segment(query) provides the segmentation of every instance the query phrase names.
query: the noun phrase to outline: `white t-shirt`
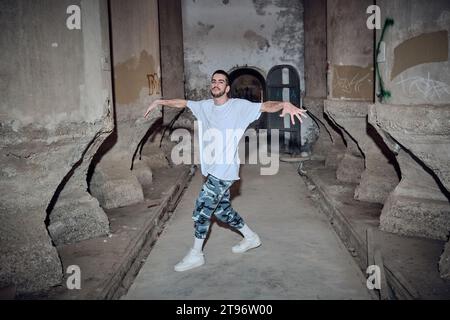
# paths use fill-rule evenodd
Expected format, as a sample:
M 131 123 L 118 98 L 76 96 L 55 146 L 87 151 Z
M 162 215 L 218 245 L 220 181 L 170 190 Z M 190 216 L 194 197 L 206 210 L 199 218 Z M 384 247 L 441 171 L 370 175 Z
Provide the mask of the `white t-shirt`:
M 261 103 L 255 103 L 242 99 L 229 99 L 224 105 L 216 106 L 213 99 L 197 101 L 187 101 L 187 107 L 191 110 L 198 121 L 199 145 L 201 169 L 203 176 L 210 174 L 222 180 L 239 180 L 239 170 L 240 164 L 238 150 L 239 142 L 248 126 L 260 117 L 261 113 Z

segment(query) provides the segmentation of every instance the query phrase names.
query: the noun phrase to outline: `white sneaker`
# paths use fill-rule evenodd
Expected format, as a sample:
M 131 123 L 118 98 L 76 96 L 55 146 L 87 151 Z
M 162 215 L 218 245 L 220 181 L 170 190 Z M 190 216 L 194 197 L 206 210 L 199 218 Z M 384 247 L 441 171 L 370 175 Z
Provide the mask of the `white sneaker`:
M 201 266 L 205 263 L 204 254 L 191 249 L 187 255 L 177 264 L 175 265 L 174 270 L 178 272 L 182 272 L 185 271 Z
M 232 252 L 235 253 L 243 253 L 251 249 L 259 247 L 261 243 L 259 236 L 255 233 L 251 238 L 245 238 L 238 244 L 232 247 Z

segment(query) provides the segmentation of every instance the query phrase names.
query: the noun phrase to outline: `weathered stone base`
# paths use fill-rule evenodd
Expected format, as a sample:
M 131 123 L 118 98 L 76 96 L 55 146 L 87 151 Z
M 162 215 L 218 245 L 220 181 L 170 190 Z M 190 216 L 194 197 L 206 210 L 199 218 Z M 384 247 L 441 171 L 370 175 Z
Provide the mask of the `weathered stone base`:
M 319 133 L 317 141 L 312 145 L 312 154 L 315 160 L 325 160 L 325 166 L 329 167 L 336 168 L 342 159 L 346 149 L 346 147 L 344 143 L 339 129 L 328 119 L 324 113 L 324 102 L 325 98 L 313 98 L 305 97 L 303 101 L 304 106 L 317 118 L 317 124 L 319 127 Z
M 394 187 L 394 186 L 398 184 L 398 178 L 395 172 L 391 172 L 389 169 L 389 173 L 392 175 L 387 175 L 384 173 L 378 172 L 374 172 L 367 169 L 362 173 L 360 183 L 356 189 L 354 199 L 362 201 L 380 203 L 384 203 L 387 198 Z
M 51 286 L 57 285 L 61 283 L 63 276 L 62 266 L 56 249 L 52 244 L 44 224 L 45 208 L 30 208 L 21 212 L 9 210 L 1 212 L 0 239 L 0 287 L 5 287 L 13 284 L 17 289 L 18 293 L 44 290 Z M 13 238 L 11 230 L 15 230 Z
M 341 151 L 343 150 L 334 146 L 333 146 L 328 153 L 325 160 L 325 166 L 331 168 L 335 168 L 337 169 L 343 158 L 345 154 L 345 152 Z
M 152 184 L 153 180 L 153 176 L 151 168 L 150 169 L 151 162 L 150 158 L 149 158 L 145 156 L 141 156 L 143 157 L 139 161 L 139 159 L 135 160 L 133 167 L 132 173 L 135 175 L 139 182 L 142 187 L 142 188 L 147 187 Z
M 69 244 L 106 235 L 110 232 L 108 218 L 96 199 L 91 196 L 86 192 L 78 192 L 59 199 L 57 204 L 53 210 L 51 216 L 50 224 L 48 228 L 50 234 L 55 245 Z
M 127 162 L 116 160 L 117 161 L 109 160 L 98 164 L 91 181 L 90 188 L 92 194 L 99 202 L 103 208 L 108 209 L 122 207 L 142 202 L 144 198 L 142 187 L 138 179 L 129 168 Z
M 422 237 L 443 240 L 447 240 L 448 233 L 450 229 L 450 204 L 444 201 L 416 198 L 398 195 L 394 192 L 388 198 L 383 208 L 380 218 L 380 229 L 384 231 L 410 236 Z
M 337 167 L 336 176 L 339 181 L 353 183 L 360 183 L 361 175 L 364 170 L 364 158 L 359 157 L 347 152 L 345 154 Z
M 393 165 L 394 160 L 394 156 L 388 149 L 383 142 L 379 134 L 367 123 L 368 108 L 370 103 L 366 101 L 338 101 L 326 100 L 326 111 L 334 123 L 341 128 L 347 145 L 347 153 L 351 153 L 351 156 L 364 158 L 364 164 L 359 163 L 354 159 L 347 163 L 351 157 L 344 157 L 345 160 L 341 162 L 340 166 L 345 166 L 345 170 L 351 170 L 354 164 L 353 171 L 347 172 L 347 178 L 342 173 L 342 168 L 337 179 L 346 182 L 360 183 L 355 192 L 355 199 L 363 201 L 378 203 L 384 203 L 386 198 L 399 182 L 398 176 Z

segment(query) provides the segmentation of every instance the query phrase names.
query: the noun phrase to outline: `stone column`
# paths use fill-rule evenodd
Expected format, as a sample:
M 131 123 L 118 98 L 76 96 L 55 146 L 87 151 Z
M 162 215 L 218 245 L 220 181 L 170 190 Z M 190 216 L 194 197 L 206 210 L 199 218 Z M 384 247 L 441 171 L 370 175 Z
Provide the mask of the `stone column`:
M 161 80 L 162 94 L 165 99 L 183 99 L 185 95 L 184 90 L 184 62 L 183 39 L 182 9 L 181 4 L 181 0 L 158 0 L 159 22 L 159 33 L 161 53 L 161 73 L 162 75 Z M 181 110 L 173 108 L 168 108 L 164 107 L 164 124 L 168 125 L 171 121 Z
M 8 86 L 2 89 L 2 102 L 0 106 L 0 171 L 0 287 L 15 285 L 18 295 L 43 290 L 61 283 L 64 273 L 54 242 L 59 243 L 62 238 L 75 239 L 74 234 L 83 233 L 82 238 L 91 236 L 92 229 L 85 229 L 88 224 L 102 225 L 102 233 L 108 230 L 107 219 L 103 212 L 95 212 L 80 203 L 80 211 L 56 210 L 63 207 L 64 193 L 75 192 L 79 198 L 90 199 L 83 176 L 93 154 L 112 130 L 113 118 L 109 57 L 108 10 L 106 0 L 83 0 L 78 2 L 82 19 L 81 29 L 66 28 L 68 3 L 60 1 L 47 1 L 44 7 L 40 1 L 0 1 L 1 20 L 0 47 L 0 72 L 5 80 L 0 83 Z M 58 220 L 58 235 L 52 232 L 52 226 Z M 78 199 L 71 199 L 71 209 L 75 206 Z
M 325 100 L 325 112 L 336 125 L 342 129 L 342 133 L 346 144 L 346 151 L 342 159 L 338 164 L 336 174 L 338 180 L 351 183 L 359 183 L 361 179 L 361 175 L 364 170 L 364 158 L 356 142 L 344 129 L 339 123 L 342 119 L 340 117 L 349 118 L 345 121 L 354 122 L 361 120 L 357 113 L 352 115 L 348 114 L 339 113 L 339 106 L 348 102 L 342 102 L 329 100 Z
M 327 117 L 324 112 L 324 98 L 305 98 L 303 101 L 303 105 L 307 108 L 309 112 L 313 114 L 316 119 L 319 130 L 318 140 L 314 144 L 312 150 L 312 158 L 319 160 L 325 160 L 325 166 L 335 168 L 337 168 L 346 151 L 346 147 L 340 132 L 341 130 L 332 122 Z
M 87 145 L 82 157 L 62 181 L 53 197 L 52 201 L 56 203 L 50 205 L 49 223 L 48 230 L 54 243 L 56 246 L 78 242 L 84 240 L 107 235 L 110 231 L 108 218 L 103 210 L 100 206 L 98 200 L 88 193 L 87 176 L 88 170 L 94 156 L 101 145 L 113 130 L 113 120 L 111 116 L 105 123 L 104 128 L 96 132 L 94 136 L 91 136 L 93 140 Z
M 114 82 L 116 126 L 114 137 L 103 146 L 101 154 L 95 159 L 95 169 L 90 180 L 90 189 L 92 193 L 98 200 L 103 208 L 107 209 L 126 206 L 144 201 L 144 193 L 143 189 L 152 183 L 152 172 L 146 157 L 139 158 L 142 144 L 152 140 L 162 127 L 162 119 L 161 110 L 155 110 L 147 119 L 142 118 L 150 103 L 161 96 L 161 79 L 158 4 L 158 0 L 137 0 L 130 2 L 118 0 L 110 0 Z
M 381 228 L 386 231 L 443 240 L 447 240 L 450 229 L 449 177 L 450 157 L 450 106 L 417 105 L 409 106 L 376 104 L 370 107 L 369 120 L 379 131 L 390 148 L 396 152 L 402 175 L 402 181 L 391 194 L 384 206 L 381 218 Z M 448 251 L 445 251 L 441 259 L 441 274 L 448 278 Z
M 85 57 L 85 84 L 86 95 L 95 101 L 88 101 L 90 108 L 103 110 L 104 114 L 101 121 L 97 121 L 94 125 L 83 123 L 86 128 L 80 130 L 87 132 L 83 140 L 82 154 L 80 158 L 62 180 L 57 189 L 47 210 L 49 214 L 49 221 L 48 230 L 55 245 L 60 245 L 72 243 L 105 235 L 109 233 L 109 220 L 97 201 L 88 191 L 87 174 L 93 158 L 102 144 L 113 131 L 114 127 L 110 49 L 109 36 L 109 21 L 107 3 L 103 1 L 84 1 L 82 5 L 83 29 L 83 45 Z
M 366 16 L 359 13 L 366 11 L 368 6 L 374 3 L 370 0 L 327 0 L 327 99 L 325 103 L 325 112 L 334 123 L 339 127 L 337 119 L 341 117 L 335 113 L 335 118 L 327 111 L 335 105 L 340 105 L 340 101 L 373 101 L 373 31 L 366 28 L 354 28 L 354 25 L 366 25 Z M 346 151 L 337 168 L 337 179 L 344 182 L 359 183 L 364 169 L 364 158 L 356 142 L 346 130 L 342 130 L 342 135 L 346 145 Z M 351 121 L 361 121 L 353 115 Z
M 399 182 L 399 178 L 394 166 L 395 160 L 395 156 L 386 147 L 381 138 L 367 121 L 368 108 L 369 102 L 331 101 L 327 101 L 327 112 L 333 119 L 357 144 L 364 156 L 364 170 L 361 174 L 361 179 L 358 186 L 355 191 L 355 199 L 368 202 L 383 203 L 389 194 Z

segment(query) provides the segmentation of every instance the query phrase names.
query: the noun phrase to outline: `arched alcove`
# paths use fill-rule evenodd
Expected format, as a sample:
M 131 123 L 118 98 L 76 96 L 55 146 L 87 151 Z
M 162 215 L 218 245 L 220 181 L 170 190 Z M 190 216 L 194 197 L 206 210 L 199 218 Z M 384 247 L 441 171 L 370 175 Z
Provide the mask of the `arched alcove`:
M 246 67 L 234 70 L 230 74 L 230 83 L 231 87 L 230 94 L 231 98 L 239 98 L 246 99 L 253 102 L 258 102 L 265 101 L 266 97 L 266 83 L 265 79 L 261 74 L 261 73 L 254 69 Z

